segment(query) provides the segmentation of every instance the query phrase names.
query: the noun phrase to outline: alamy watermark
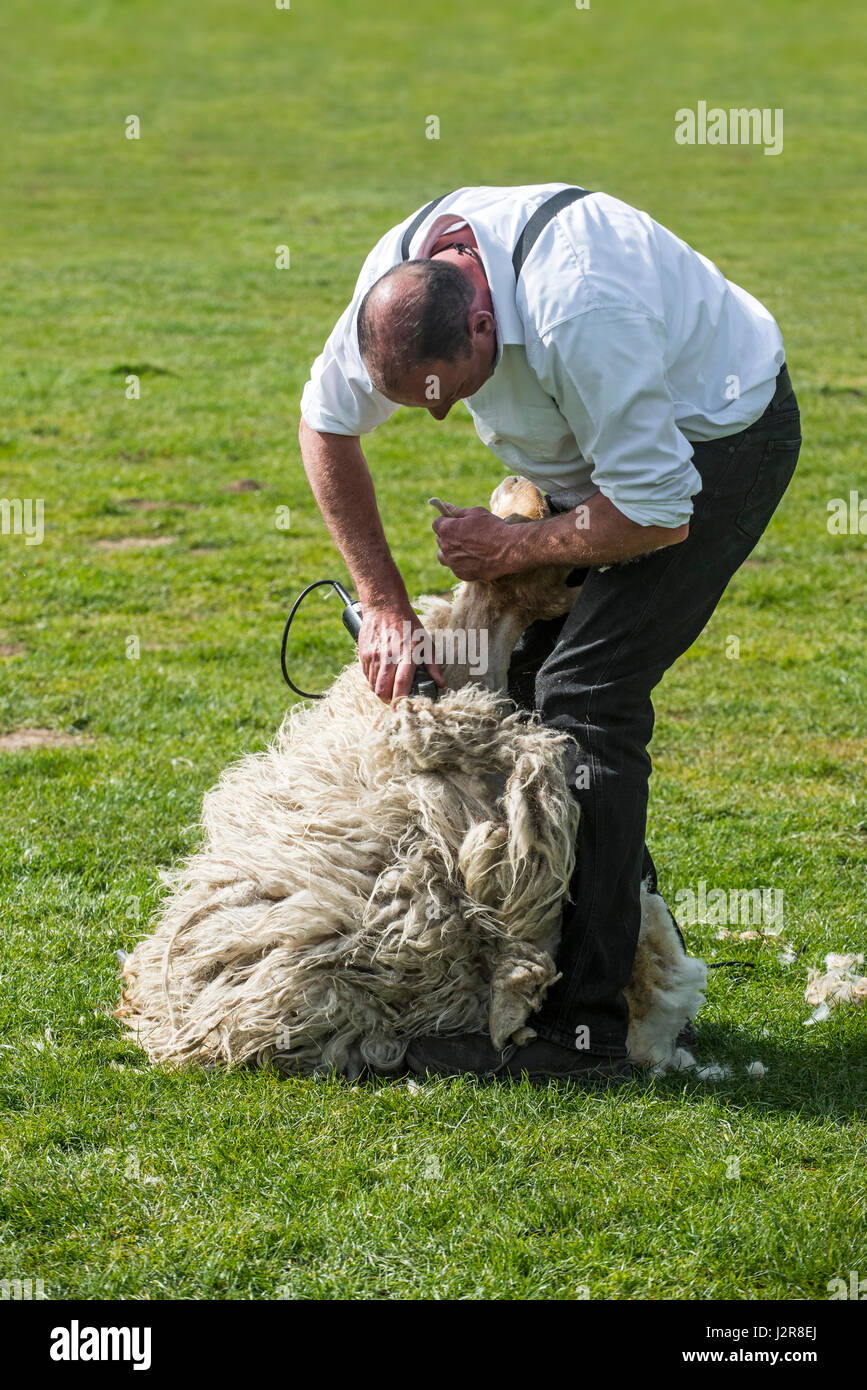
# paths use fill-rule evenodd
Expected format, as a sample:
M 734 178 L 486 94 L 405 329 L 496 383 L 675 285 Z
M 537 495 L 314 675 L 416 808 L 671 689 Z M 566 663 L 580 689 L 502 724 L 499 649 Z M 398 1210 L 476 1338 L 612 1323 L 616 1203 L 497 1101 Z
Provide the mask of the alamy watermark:
M 44 1281 L 40 1278 L 11 1278 L 5 1277 L 0 1280 L 0 1301 L 32 1301 L 45 1300 Z
M 42 544 L 44 537 L 44 500 L 40 498 L 35 499 L 25 498 L 1 498 L 0 503 L 0 535 L 23 536 L 27 546 Z
M 831 498 L 827 504 L 828 517 L 826 522 L 828 532 L 833 535 L 849 534 L 854 535 L 867 535 L 867 497 L 862 499 L 857 490 L 850 490 L 847 498 Z
M 860 1271 L 850 1270 L 848 1282 L 839 1276 L 830 1280 L 827 1285 L 830 1300 L 849 1300 L 867 1301 L 867 1278 L 860 1278 Z
M 783 150 L 783 108 L 709 108 L 706 101 L 700 100 L 695 111 L 690 108 L 680 108 L 675 113 L 675 142 L 684 145 L 764 145 L 764 155 L 778 156 Z
M 56 1326 L 51 1332 L 50 1358 L 55 1362 L 84 1361 L 113 1362 L 129 1362 L 136 1371 L 150 1369 L 152 1330 L 149 1326 L 81 1326 L 79 1319 L 72 1319 L 68 1326 Z
M 688 888 L 678 890 L 673 897 L 678 919 L 684 926 L 705 923 L 716 925 L 770 926 L 778 930 L 782 928 L 784 897 L 782 889 L 768 887 L 726 890 L 718 887 L 708 889 L 705 879 L 698 881 L 697 889 Z
M 430 634 L 405 620 L 401 636 L 395 631 L 390 632 L 384 644 L 385 661 L 395 664 L 410 660 L 417 664 L 466 667 L 470 676 L 484 676 L 488 671 L 488 632 L 486 628 L 446 629 Z

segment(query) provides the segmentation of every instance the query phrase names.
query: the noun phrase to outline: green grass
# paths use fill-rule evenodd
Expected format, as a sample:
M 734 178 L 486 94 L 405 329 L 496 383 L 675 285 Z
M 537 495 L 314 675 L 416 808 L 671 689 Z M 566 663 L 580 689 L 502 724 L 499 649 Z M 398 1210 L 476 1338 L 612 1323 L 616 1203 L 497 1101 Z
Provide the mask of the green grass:
M 45 544 L 2 536 L 0 730 L 36 725 L 81 735 L 74 747 L 0 754 L 2 914 L 2 1277 L 43 1278 L 47 1296 L 403 1298 L 824 1298 L 831 1278 L 864 1272 L 865 1014 L 844 1010 L 805 1030 L 804 973 L 829 950 L 867 949 L 864 600 L 867 538 L 827 534 L 826 502 L 863 482 L 864 129 L 862 16 L 854 0 L 819 9 L 800 0 L 684 6 L 680 0 L 574 7 L 531 0 L 419 6 L 327 0 L 282 11 L 231 0 L 184 8 L 158 0 L 101 0 L 45 9 L 9 0 L 0 275 L 9 344 L 1 367 L 0 496 L 45 498 Z M 232 757 L 263 745 L 286 707 L 277 662 L 281 616 L 304 581 L 341 570 L 306 485 L 295 442 L 300 388 L 370 246 L 386 227 L 436 192 L 464 183 L 549 180 L 600 186 L 652 212 L 767 303 L 780 320 L 805 423 L 803 459 L 784 506 L 705 633 L 658 690 L 649 839 L 665 888 L 779 886 L 785 893 L 785 936 L 802 955 L 785 968 L 770 947 L 717 941 L 709 925 L 691 930 L 694 950 L 755 965 L 712 973 L 700 1051 L 733 1067 L 728 1081 L 638 1080 L 615 1094 L 435 1083 L 420 1090 L 281 1080 L 269 1074 L 170 1074 L 149 1069 L 106 1014 L 118 997 L 112 953 L 143 935 L 159 894 L 157 873 L 194 845 L 202 792 Z M 405 410 L 368 441 L 386 526 L 411 591 L 443 587 L 424 499 L 433 492 L 462 504 L 482 502 L 501 474 L 463 416 L 440 425 Z M 784 107 L 785 152 L 675 145 L 674 110 L 708 104 Z M 295 663 L 314 689 L 349 655 L 334 609 L 311 604 Z M 99 541 L 171 536 L 160 548 L 109 551 Z M 124 399 L 127 372 L 141 375 L 141 400 Z M 123 139 L 128 114 L 141 117 L 141 140 Z M 291 246 L 291 270 L 274 268 L 278 244 Z M 423 138 L 430 113 L 440 115 L 441 140 Z M 761 1082 L 743 1072 L 758 1057 L 770 1068 Z M 256 478 L 259 492 L 226 491 L 239 478 Z M 290 507 L 290 529 L 275 526 L 277 507 Z

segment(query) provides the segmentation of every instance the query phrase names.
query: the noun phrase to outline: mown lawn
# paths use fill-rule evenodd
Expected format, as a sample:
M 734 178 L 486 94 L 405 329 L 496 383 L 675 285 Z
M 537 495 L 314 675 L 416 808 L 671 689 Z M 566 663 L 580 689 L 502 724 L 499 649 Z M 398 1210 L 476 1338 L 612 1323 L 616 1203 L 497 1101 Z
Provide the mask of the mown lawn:
M 819 9 L 800 0 L 685 7 L 679 0 L 574 6 L 532 0 L 418 5 L 322 0 L 283 11 L 233 0 L 185 8 L 159 0 L 93 0 L 49 9 L 9 0 L 0 276 L 6 325 L 0 428 L 0 497 L 45 499 L 45 542 L 1 536 L 0 732 L 34 727 L 68 734 L 67 745 L 0 752 L 2 915 L 2 1277 L 42 1278 L 47 1297 L 230 1298 L 826 1298 L 829 1279 L 867 1268 L 864 1183 L 865 1013 L 844 1009 L 806 1029 L 805 972 L 830 950 L 867 950 L 864 607 L 867 536 L 828 534 L 827 501 L 864 485 L 864 159 L 862 15 L 854 0 Z M 108 1015 L 118 996 L 113 953 L 145 932 L 159 894 L 158 872 L 193 846 L 202 793 L 229 760 L 264 743 L 287 706 L 277 660 L 282 615 L 303 582 L 341 569 L 306 486 L 295 440 L 301 386 L 369 247 L 384 228 L 437 192 L 463 183 L 563 179 L 604 188 L 648 209 L 767 303 L 780 320 L 805 424 L 803 458 L 785 505 L 703 636 L 658 690 L 650 841 L 668 897 L 689 886 L 780 887 L 794 964 L 781 964 L 778 943 L 719 941 L 711 924 L 689 929 L 695 951 L 743 964 L 712 972 L 699 1053 L 732 1068 L 727 1080 L 640 1079 L 614 1094 L 453 1084 L 348 1086 L 256 1075 L 153 1072 Z M 443 587 L 425 502 L 431 491 L 464 505 L 484 501 L 501 473 L 457 412 L 442 425 L 405 410 L 368 442 L 386 525 L 411 591 Z M 675 145 L 674 111 L 697 103 L 784 108 L 785 151 Z M 335 608 L 312 602 L 296 645 L 299 672 L 316 689 L 350 654 Z M 127 116 L 139 116 L 140 140 L 123 138 Z M 424 138 L 428 115 L 440 116 L 440 140 Z M 141 399 L 125 398 L 127 376 L 140 377 Z M 275 268 L 275 247 L 286 244 L 291 268 Z

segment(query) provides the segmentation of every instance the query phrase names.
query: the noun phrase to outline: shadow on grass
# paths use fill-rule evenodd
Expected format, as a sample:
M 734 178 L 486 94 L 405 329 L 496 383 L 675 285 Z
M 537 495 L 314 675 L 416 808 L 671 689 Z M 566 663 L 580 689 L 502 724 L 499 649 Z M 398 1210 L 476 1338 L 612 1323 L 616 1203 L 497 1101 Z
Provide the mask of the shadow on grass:
M 864 1031 L 865 1014 L 854 1012 L 819 1025 L 828 1031 L 823 1035 L 805 1028 L 803 1038 L 794 1033 L 789 1039 L 772 1039 L 746 1027 L 697 1021 L 696 1069 L 656 1075 L 642 1067 L 630 1080 L 609 1085 L 580 1080 L 532 1083 L 467 1076 L 429 1079 L 402 1074 L 365 1074 L 356 1080 L 339 1077 L 303 1077 L 251 1062 L 229 1072 L 191 1065 L 178 1069 L 149 1066 L 144 1052 L 123 1036 L 115 1039 L 108 1049 L 115 1065 L 120 1062 L 132 1072 L 147 1073 L 156 1078 L 199 1076 L 207 1087 L 219 1084 L 219 1076 L 249 1077 L 266 1072 L 280 1083 L 316 1087 L 333 1084 L 365 1094 L 406 1091 L 408 1081 L 424 1089 L 431 1087 L 482 1088 L 486 1091 L 514 1091 L 524 1086 L 557 1088 L 565 1093 L 617 1097 L 655 1096 L 683 1101 L 712 1099 L 739 1111 L 791 1114 L 803 1119 L 829 1119 L 842 1126 L 858 1122 L 867 1114 L 867 1035 Z M 713 1064 L 724 1069 L 723 1075 L 701 1077 L 701 1069 Z M 761 1076 L 749 1075 L 747 1068 L 759 1061 L 765 1069 Z
M 825 1036 L 804 1028 L 804 1036 L 778 1040 L 743 1027 L 716 1023 L 702 1026 L 700 1014 L 697 1023 L 696 1071 L 675 1072 L 653 1080 L 656 1088 L 701 1095 L 713 1094 L 720 1102 L 764 1112 L 786 1112 L 805 1118 L 823 1118 L 846 1124 L 862 1119 L 867 1111 L 867 1035 L 864 1031 L 864 1016 L 856 1013 L 821 1026 L 829 1030 Z M 726 1069 L 727 1074 L 717 1079 L 701 1080 L 697 1072 L 714 1063 Z M 760 1062 L 766 1071 L 759 1077 L 751 1076 L 746 1069 L 754 1062 Z
M 800 1119 L 829 1119 L 842 1126 L 861 1121 L 867 1112 L 867 1036 L 833 1037 L 817 1044 L 811 1039 L 776 1042 L 742 1027 L 734 1028 L 716 1024 L 700 1030 L 695 1069 L 656 1075 L 642 1068 L 628 1081 L 610 1084 L 579 1080 L 538 1082 L 531 1088 L 550 1087 L 571 1094 L 606 1095 L 615 1098 L 655 1095 L 658 1099 L 705 1100 L 709 1098 L 740 1111 L 797 1115 Z M 419 1086 L 478 1086 L 495 1091 L 514 1090 L 532 1083 L 470 1077 L 411 1079 Z M 407 1075 L 368 1075 L 352 1083 L 361 1093 L 406 1088 Z M 701 1071 L 713 1063 L 725 1070 L 723 1075 L 701 1077 Z M 758 1060 L 766 1068 L 762 1076 L 751 1075 L 747 1068 Z

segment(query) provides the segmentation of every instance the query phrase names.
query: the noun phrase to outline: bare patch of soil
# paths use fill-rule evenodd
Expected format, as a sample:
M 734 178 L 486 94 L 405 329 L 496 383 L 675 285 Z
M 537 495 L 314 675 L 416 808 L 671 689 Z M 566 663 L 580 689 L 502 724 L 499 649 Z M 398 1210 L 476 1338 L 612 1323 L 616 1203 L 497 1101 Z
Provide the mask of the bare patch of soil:
M 201 504 L 180 500 L 160 500 L 141 498 L 131 498 L 129 499 L 121 499 L 119 505 L 136 511 L 151 512 L 165 510 L 197 510 Z
M 82 741 L 81 736 L 69 734 L 58 730 L 35 728 L 23 728 L 0 735 L 0 752 L 11 752 L 49 747 L 64 747 L 75 746 Z
M 160 547 L 174 543 L 178 538 L 174 536 L 157 536 L 153 537 L 125 537 L 114 540 L 103 539 L 96 542 L 96 548 L 106 551 L 124 551 Z

